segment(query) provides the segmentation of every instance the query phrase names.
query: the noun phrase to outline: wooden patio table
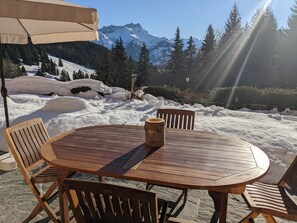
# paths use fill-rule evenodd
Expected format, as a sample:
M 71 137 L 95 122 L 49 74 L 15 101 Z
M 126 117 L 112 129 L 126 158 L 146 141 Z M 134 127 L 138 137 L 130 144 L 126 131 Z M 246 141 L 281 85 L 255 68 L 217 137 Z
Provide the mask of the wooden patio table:
M 226 222 L 228 193 L 242 193 L 246 185 L 254 182 L 260 178 L 269 170 L 269 159 L 265 153 L 257 147 L 238 138 L 206 132 L 171 129 L 166 129 L 166 141 L 165 146 L 157 148 L 145 145 L 145 132 L 143 126 L 121 125 L 107 125 L 103 126 L 95 126 L 82 128 L 70 131 L 52 138 L 41 147 L 41 156 L 51 165 L 57 168 L 59 183 L 59 202 L 62 222 L 68 222 L 69 218 L 67 198 L 61 186 L 69 171 L 75 171 L 97 175 L 134 180 L 167 186 L 194 189 L 206 189 L 214 201 L 215 211 L 211 222 L 215 222 L 219 219 L 219 223 Z

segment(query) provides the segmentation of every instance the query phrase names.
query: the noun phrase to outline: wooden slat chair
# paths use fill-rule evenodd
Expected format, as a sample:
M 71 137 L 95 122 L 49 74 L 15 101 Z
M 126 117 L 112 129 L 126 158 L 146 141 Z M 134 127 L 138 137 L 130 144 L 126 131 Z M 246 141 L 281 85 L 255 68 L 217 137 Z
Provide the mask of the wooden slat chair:
M 49 137 L 43 122 L 41 118 L 37 118 L 13 126 L 8 128 L 4 130 L 5 136 L 11 152 L 15 159 L 19 168 L 31 190 L 37 199 L 38 203 L 26 220 L 23 222 L 28 222 L 31 220 L 43 210 L 45 210 L 48 215 L 53 222 L 58 222 L 56 213 L 50 208 L 49 203 L 54 200 L 57 196 L 57 192 L 54 192 L 57 186 L 57 178 L 56 171 L 52 166 L 47 166 L 40 156 L 39 151 L 41 146 Z M 46 193 L 42 195 L 37 188 L 36 184 L 41 183 L 47 183 L 52 181 L 52 183 Z
M 291 194 L 297 195 L 297 155 L 294 160 L 277 185 L 268 184 L 262 183 L 257 182 L 252 185 L 247 185 L 245 192 L 243 193 L 243 197 L 245 200 L 251 211 L 252 212 L 241 221 L 246 223 L 251 222 L 260 214 L 265 218 L 267 222 L 272 223 L 277 222 L 273 216 L 281 218 L 288 220 L 297 221 L 297 210 L 296 199 L 295 202 Z
M 76 222 L 81 223 L 97 222 L 108 223 L 130 222 L 137 223 L 155 223 L 159 222 L 161 223 L 165 222 L 166 215 L 167 203 L 163 206 L 161 214 L 159 219 L 159 214 L 157 200 L 157 194 L 152 192 L 115 185 L 97 182 L 93 182 L 68 179 L 64 181 L 64 185 L 63 186 L 66 192 Z
M 194 111 L 175 109 L 157 109 L 157 117 L 159 118 L 163 118 L 166 122 L 166 127 L 168 128 L 185 129 L 190 130 L 194 130 L 195 118 L 195 113 Z
M 166 123 L 166 127 L 169 128 L 181 129 L 190 130 L 194 130 L 195 122 L 195 113 L 194 111 L 175 109 L 157 109 L 157 117 L 160 118 L 164 119 Z M 178 189 L 183 189 L 184 199 L 183 201 L 184 205 L 187 201 L 188 195 L 188 189 L 182 188 L 175 188 Z M 151 184 L 147 184 L 146 187 L 147 190 L 151 189 L 153 185 Z

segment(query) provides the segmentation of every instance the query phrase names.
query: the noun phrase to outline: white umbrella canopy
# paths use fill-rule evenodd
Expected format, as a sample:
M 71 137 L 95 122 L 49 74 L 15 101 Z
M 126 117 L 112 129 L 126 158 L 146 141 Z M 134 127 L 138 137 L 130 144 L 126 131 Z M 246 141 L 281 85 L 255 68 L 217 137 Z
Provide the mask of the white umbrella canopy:
M 1 44 L 27 44 L 30 37 L 32 44 L 39 44 L 76 41 L 88 41 L 98 39 L 98 18 L 96 9 L 83 7 L 78 5 L 62 1 L 63 0 L 0 0 L 0 47 L 2 48 Z M 6 122 L 6 126 L 9 127 L 9 120 L 6 97 L 7 97 L 7 91 L 5 87 L 5 80 L 3 72 L 3 62 L 2 60 L 3 52 L 0 48 L 0 70 L 2 87 L 1 85 L 1 93 L 3 97 Z

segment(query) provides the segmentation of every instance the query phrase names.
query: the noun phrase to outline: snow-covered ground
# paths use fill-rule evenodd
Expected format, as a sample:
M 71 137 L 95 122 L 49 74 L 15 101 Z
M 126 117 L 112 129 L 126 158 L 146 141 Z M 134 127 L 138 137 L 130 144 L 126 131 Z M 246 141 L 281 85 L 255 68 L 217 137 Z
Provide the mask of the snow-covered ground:
M 46 125 L 51 136 L 75 128 L 86 126 L 108 124 L 128 124 L 143 125 L 146 118 L 156 116 L 156 108 L 171 108 L 186 109 L 195 111 L 196 115 L 195 129 L 229 135 L 243 139 L 257 146 L 267 153 L 270 158 L 272 166 L 270 171 L 264 181 L 276 181 L 283 173 L 294 157 L 297 153 L 297 116 L 280 115 L 275 109 L 270 113 L 265 113 L 246 111 L 234 111 L 215 106 L 205 107 L 199 104 L 189 105 L 182 105 L 178 103 L 160 98 L 156 98 L 151 95 L 144 95 L 144 100 L 129 99 L 130 93 L 120 88 L 111 88 L 98 81 L 85 79 L 73 81 L 66 83 L 39 77 L 23 77 L 6 81 L 10 98 L 8 98 L 9 109 L 9 113 L 12 125 L 19 122 L 37 117 L 42 117 Z M 71 88 L 79 86 L 88 86 L 93 90 L 73 96 L 70 92 Z M 0 131 L 2 132 L 5 125 L 3 103 L 1 99 L 0 104 Z M 7 150 L 7 146 L 1 133 L 0 146 L 0 150 Z M 50 96 L 41 95 L 52 93 L 54 94 Z M 100 96 L 105 93 L 105 97 Z M 96 92 L 101 92 L 100 95 Z
M 84 74 L 88 74 L 88 76 L 89 76 L 94 73 L 95 73 L 95 70 L 70 62 L 62 59 L 63 67 L 60 67 L 58 66 L 59 62 L 59 58 L 52 56 L 49 55 L 49 59 L 52 59 L 55 64 L 57 65 L 57 69 L 58 69 L 60 73 L 63 69 L 68 72 L 70 78 L 73 80 L 73 71 L 78 72 L 80 69 Z M 29 76 L 34 76 L 39 68 L 41 67 L 41 61 L 39 65 L 33 65 L 31 66 L 23 64 L 21 65 L 26 69 L 28 77 Z

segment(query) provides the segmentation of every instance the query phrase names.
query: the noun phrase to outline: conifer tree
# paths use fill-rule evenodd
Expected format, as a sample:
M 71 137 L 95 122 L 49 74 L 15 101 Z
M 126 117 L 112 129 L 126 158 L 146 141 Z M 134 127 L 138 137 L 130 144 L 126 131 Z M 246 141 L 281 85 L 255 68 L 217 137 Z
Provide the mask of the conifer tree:
M 23 76 L 27 76 L 27 72 L 24 66 L 21 67 L 21 72 Z
M 144 42 L 141 48 L 141 51 L 139 56 L 137 73 L 138 75 L 136 81 L 136 86 L 138 86 L 138 87 L 147 85 L 148 78 L 149 72 L 150 61 L 149 56 L 149 51 L 147 48 L 145 43 Z
M 61 58 L 59 58 L 58 65 L 59 67 L 63 67 L 63 63 Z
M 20 76 L 24 76 L 23 75 L 19 66 L 15 64 L 9 59 L 8 60 L 7 58 L 3 60 L 3 68 L 5 75 L 5 77 L 10 78 L 15 78 Z
M 40 69 L 42 73 L 48 72 L 48 66 L 46 62 L 44 61 L 42 61 L 41 65 L 41 69 Z
M 131 55 L 130 55 L 127 61 L 127 71 L 131 78 L 131 75 L 135 73 L 136 71 L 135 61 L 133 60 Z
M 196 58 L 196 47 L 194 42 L 192 36 L 190 36 L 189 41 L 187 43 L 187 49 L 185 51 L 185 65 L 186 65 L 185 69 L 186 77 L 190 78 L 190 82 L 191 81 L 194 70 Z M 188 86 L 184 86 L 186 87 L 188 87 L 190 86 L 187 84 Z
M 268 9 L 264 10 L 258 10 L 254 16 L 249 39 L 246 45 L 247 50 L 242 51 L 246 54 L 242 55 L 247 58 L 248 56 L 248 61 L 245 69 L 245 73 L 243 73 L 242 82 L 243 84 L 254 85 L 260 87 L 272 87 L 276 85 L 272 82 L 276 82 L 278 78 L 278 71 L 277 64 L 279 60 L 278 58 L 279 56 L 277 52 L 277 40 L 278 36 L 276 20 L 272 11 L 269 7 Z M 248 55 L 248 51 L 250 51 L 250 55 Z
M 116 86 L 115 83 L 115 74 L 112 67 L 113 67 L 111 61 L 111 57 L 107 49 L 106 50 L 105 48 L 103 57 L 99 62 L 98 67 L 96 71 L 96 79 L 102 81 L 105 85 L 112 86 Z
M 242 33 L 241 22 L 241 18 L 236 4 L 234 4 L 226 23 L 225 24 L 225 29 L 222 37 L 219 43 L 219 46 L 217 52 L 217 60 L 214 66 L 214 70 L 212 70 L 212 76 L 210 82 L 210 86 L 214 87 L 225 86 L 234 86 L 241 68 L 242 61 L 239 60 L 238 53 L 242 43 L 241 41 Z
M 216 44 L 216 42 L 214 30 L 211 24 L 210 24 L 207 29 L 206 35 L 205 36 L 202 42 L 202 44 L 201 48 L 199 52 L 199 59 L 203 61 L 211 57 L 215 50 Z
M 49 59 L 48 54 L 44 46 L 41 46 L 40 49 L 40 55 L 41 61 L 45 62 L 49 62 Z
M 211 24 L 210 24 L 207 29 L 206 34 L 202 42 L 202 45 L 199 51 L 198 56 L 196 63 L 196 75 L 194 79 L 194 82 L 196 86 L 196 89 L 204 89 L 208 88 L 206 82 L 210 82 L 207 80 L 212 77 L 210 77 L 213 63 L 214 63 L 215 57 L 216 42 L 215 33 L 213 28 Z
M 45 73 L 40 70 L 42 69 L 38 69 L 35 75 L 36 76 L 45 77 Z
M 60 79 L 60 81 L 67 82 L 71 80 L 69 76 L 68 72 L 63 69 L 61 72 Z
M 281 69 L 282 67 L 282 72 L 285 74 L 284 79 L 284 83 L 281 85 L 285 87 L 296 88 L 297 86 L 297 77 L 296 73 L 297 69 L 297 65 L 296 61 L 297 55 L 297 46 L 296 42 L 297 36 L 297 0 L 295 0 L 293 7 L 291 7 L 291 14 L 288 20 L 288 27 L 284 49 L 282 64 Z
M 177 28 L 174 42 L 172 46 L 173 49 L 171 55 L 170 54 L 170 59 L 167 66 L 167 69 L 169 73 L 169 80 L 168 80 L 170 85 L 174 85 L 178 87 L 180 87 L 184 86 L 185 74 L 185 60 L 183 48 L 184 44 L 183 41 L 180 36 L 180 30 L 178 26 Z
M 19 51 L 24 64 L 32 66 L 30 65 L 32 65 L 31 54 L 31 50 L 29 44 L 27 45 L 21 46 L 19 47 L 20 51 Z
M 236 36 L 240 34 L 241 30 L 241 18 L 238 9 L 237 4 L 235 3 L 229 15 L 229 17 L 226 23 L 225 24 L 225 30 L 223 34 L 222 38 L 220 42 L 220 45 L 224 45 L 230 43 L 231 40 L 235 38 L 236 38 Z
M 114 86 L 123 87 L 121 88 L 129 89 L 131 81 L 131 74 L 128 73 L 127 66 L 127 58 L 125 50 L 123 41 L 121 37 L 119 37 L 121 38 L 116 40 L 116 44 L 113 48 L 112 50 L 113 54 L 114 72 Z

